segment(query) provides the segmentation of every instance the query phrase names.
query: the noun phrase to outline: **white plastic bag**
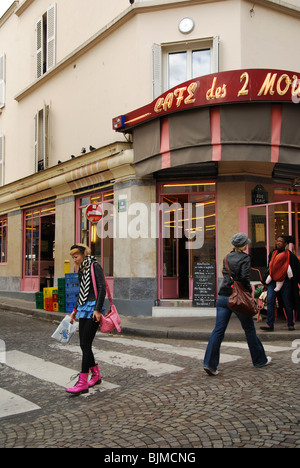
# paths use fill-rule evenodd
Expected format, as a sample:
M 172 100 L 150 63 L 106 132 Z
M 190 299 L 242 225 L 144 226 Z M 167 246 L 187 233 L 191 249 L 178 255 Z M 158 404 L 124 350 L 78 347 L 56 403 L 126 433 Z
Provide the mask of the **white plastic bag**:
M 52 338 L 61 343 L 65 344 L 69 343 L 70 340 L 77 330 L 79 325 L 79 323 L 74 321 L 72 324 L 71 321 L 69 314 L 68 316 L 67 314 L 51 337 Z

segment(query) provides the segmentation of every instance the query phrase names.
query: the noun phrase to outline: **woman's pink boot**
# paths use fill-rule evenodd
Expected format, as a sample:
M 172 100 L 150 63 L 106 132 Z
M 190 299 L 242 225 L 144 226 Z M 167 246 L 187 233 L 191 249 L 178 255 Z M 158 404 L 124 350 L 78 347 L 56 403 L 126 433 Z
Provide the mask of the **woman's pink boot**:
M 76 395 L 85 394 L 89 392 L 89 387 L 88 380 L 89 374 L 87 373 L 79 373 L 79 379 L 78 381 L 73 388 L 67 388 L 66 391 L 71 394 L 75 396 Z
M 95 366 L 90 369 L 92 374 L 92 376 L 89 382 L 88 383 L 89 388 L 93 387 L 96 385 L 102 384 L 101 383 L 101 375 L 100 373 L 98 364 L 95 365 L 97 366 Z

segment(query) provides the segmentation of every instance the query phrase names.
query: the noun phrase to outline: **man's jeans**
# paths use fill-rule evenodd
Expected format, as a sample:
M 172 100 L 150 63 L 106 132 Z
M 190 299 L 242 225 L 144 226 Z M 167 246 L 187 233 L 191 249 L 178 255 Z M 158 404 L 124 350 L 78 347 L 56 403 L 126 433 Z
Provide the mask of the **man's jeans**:
M 233 311 L 230 310 L 228 306 L 229 302 L 229 297 L 224 296 L 220 296 L 217 302 L 217 319 L 215 328 L 209 340 L 204 360 L 204 366 L 216 371 L 219 364 L 220 354 L 220 348 L 230 319 Z M 253 318 L 246 317 L 237 313 L 236 314 L 240 321 L 245 333 L 253 364 L 256 367 L 261 367 L 267 363 L 267 358 L 263 347 L 257 336 Z
M 288 326 L 294 326 L 294 318 L 292 300 L 292 282 L 287 278 L 284 283 L 280 291 L 277 294 L 274 290 L 276 286 L 276 282 L 272 281 L 268 286 L 267 295 L 267 310 L 268 318 L 267 325 L 273 328 L 275 319 L 275 311 L 276 295 L 281 293 L 282 303 L 283 301 L 283 306 L 285 310 L 288 322 Z

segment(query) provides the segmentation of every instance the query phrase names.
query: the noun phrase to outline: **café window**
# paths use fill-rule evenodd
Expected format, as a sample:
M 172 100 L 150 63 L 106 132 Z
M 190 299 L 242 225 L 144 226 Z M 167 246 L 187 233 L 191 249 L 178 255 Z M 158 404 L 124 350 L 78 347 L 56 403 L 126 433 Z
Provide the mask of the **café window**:
M 106 276 L 111 278 L 113 275 L 113 237 L 114 211 L 113 198 L 114 196 L 113 189 L 93 194 L 84 195 L 76 200 L 76 241 L 88 245 L 91 249 L 92 255 L 95 256 L 102 267 Z M 97 223 L 93 223 L 86 218 L 86 207 L 91 204 L 96 204 L 101 206 L 104 218 L 104 222 Z
M 7 239 L 8 221 L 6 216 L 4 217 L 0 217 L 0 264 L 7 263 Z
M 219 71 L 219 37 L 215 37 L 196 41 L 171 43 L 153 45 L 153 91 L 154 99 L 167 90 L 176 86 L 179 84 L 194 78 L 203 76 L 211 73 L 215 73 Z

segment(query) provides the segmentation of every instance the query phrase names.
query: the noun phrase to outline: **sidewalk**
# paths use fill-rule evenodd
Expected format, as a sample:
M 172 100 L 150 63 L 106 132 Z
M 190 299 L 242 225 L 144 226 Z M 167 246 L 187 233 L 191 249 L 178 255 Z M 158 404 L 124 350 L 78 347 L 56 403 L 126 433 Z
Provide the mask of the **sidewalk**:
M 208 341 L 210 335 L 215 325 L 215 317 L 193 317 L 167 318 L 136 316 L 124 316 L 120 315 L 122 322 L 122 335 L 126 335 L 138 337 L 161 338 Z M 28 301 L 6 297 L 0 297 L 0 311 L 8 311 L 25 314 L 41 320 L 53 321 L 59 323 L 66 314 L 59 312 L 51 312 L 36 309 L 34 303 Z M 296 331 L 292 332 L 287 330 L 287 326 L 285 321 L 279 320 L 276 322 L 274 332 L 264 332 L 260 330 L 260 326 L 266 322 L 256 323 L 258 335 L 264 342 L 269 341 L 292 341 L 300 338 L 300 325 L 298 321 L 296 324 Z M 245 336 L 238 319 L 233 315 L 228 327 L 225 337 L 225 341 L 245 341 Z

